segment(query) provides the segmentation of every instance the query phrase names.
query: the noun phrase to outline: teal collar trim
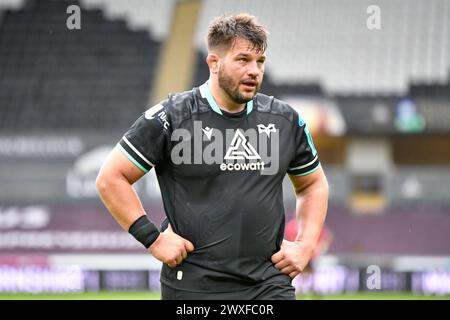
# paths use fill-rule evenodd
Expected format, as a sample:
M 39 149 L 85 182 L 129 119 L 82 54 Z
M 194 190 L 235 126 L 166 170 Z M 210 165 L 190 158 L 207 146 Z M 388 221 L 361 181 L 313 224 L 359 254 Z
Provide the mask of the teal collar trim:
M 212 109 L 217 113 L 221 115 L 223 115 L 223 114 L 220 108 L 217 104 L 211 93 L 209 86 L 209 80 L 202 84 L 199 88 L 202 97 L 206 98 Z M 253 109 L 253 100 L 247 102 L 247 114 L 249 114 Z
M 222 111 L 221 110 L 217 104 L 211 93 L 209 86 L 209 81 L 207 81 L 202 85 L 200 87 L 200 92 L 202 96 L 202 97 L 206 98 L 212 109 L 217 113 L 221 115 L 223 115 Z
M 253 109 L 253 100 L 251 100 L 247 102 L 247 116 Z

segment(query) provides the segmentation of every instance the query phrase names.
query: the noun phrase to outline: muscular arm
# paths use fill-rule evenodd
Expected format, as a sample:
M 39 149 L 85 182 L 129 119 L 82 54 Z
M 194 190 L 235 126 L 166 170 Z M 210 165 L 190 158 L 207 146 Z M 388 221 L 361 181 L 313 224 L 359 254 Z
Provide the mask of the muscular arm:
M 96 186 L 100 197 L 102 201 L 111 214 L 124 230 L 128 231 L 131 224 L 146 213 L 132 185 L 144 175 L 144 172 L 137 167 L 127 159 L 123 153 L 116 147 L 108 157 L 101 168 L 96 181 Z
M 110 154 L 102 166 L 96 180 L 96 186 L 101 199 L 108 210 L 118 223 L 124 230 L 128 231 L 131 225 L 140 217 L 145 215 L 145 211 L 139 198 L 132 185 L 144 175 L 144 172 L 137 167 L 116 147 Z M 174 233 L 170 226 L 162 233 L 160 233 L 158 237 L 148 249 L 154 257 L 172 267 L 182 262 L 187 257 L 187 253 L 194 250 L 192 243 Z
M 303 270 L 310 260 L 320 235 L 325 219 L 327 211 L 328 195 L 328 183 L 321 167 L 313 173 L 303 176 L 289 176 L 293 184 L 296 197 L 296 217 L 301 220 L 300 228 L 295 241 L 291 242 L 284 240 L 280 251 L 276 253 L 272 256 L 272 261 L 278 269 L 287 274 L 293 278 Z
M 296 218 L 301 221 L 300 228 L 299 227 L 300 233 L 297 235 L 296 240 L 300 240 L 309 246 L 315 247 L 321 233 L 327 212 L 328 198 L 329 193 L 328 188 L 328 183 L 321 167 L 312 174 L 304 176 L 289 176 L 293 184 L 296 196 Z

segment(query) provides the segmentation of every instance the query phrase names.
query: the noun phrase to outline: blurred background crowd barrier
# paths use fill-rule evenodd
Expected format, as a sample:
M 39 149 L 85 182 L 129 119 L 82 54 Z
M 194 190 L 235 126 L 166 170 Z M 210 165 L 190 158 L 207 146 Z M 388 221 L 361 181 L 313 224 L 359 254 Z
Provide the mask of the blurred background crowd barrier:
M 75 292 L 105 290 L 159 290 L 159 263 L 144 251 L 141 245 L 119 227 L 100 202 L 95 189 L 95 178 L 104 158 L 138 116 L 169 93 L 186 90 L 203 83 L 209 77 L 204 39 L 208 22 L 217 15 L 245 12 L 255 15 L 270 33 L 266 73 L 262 91 L 288 102 L 299 111 L 308 124 L 330 184 L 329 212 L 326 223 L 333 237 L 327 252 L 314 261 L 314 272 L 294 279 L 298 292 L 337 293 L 373 290 L 368 284 L 373 270 L 381 271 L 380 285 L 374 290 L 440 295 L 450 295 L 450 0 L 341 0 L 258 0 L 185 0 L 0 0 L 0 292 Z M 155 174 L 151 172 L 135 185 L 148 213 L 157 224 L 162 223 L 164 211 Z M 294 217 L 295 201 L 292 189 L 287 178 L 284 183 L 286 222 Z

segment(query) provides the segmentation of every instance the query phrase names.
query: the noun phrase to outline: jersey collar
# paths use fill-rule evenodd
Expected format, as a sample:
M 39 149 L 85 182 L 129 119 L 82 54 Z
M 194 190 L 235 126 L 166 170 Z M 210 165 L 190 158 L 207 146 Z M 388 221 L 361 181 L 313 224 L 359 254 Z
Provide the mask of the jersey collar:
M 211 93 L 209 85 L 209 80 L 199 87 L 200 92 L 202 97 L 207 99 L 208 102 L 213 110 L 217 113 L 221 115 L 223 115 L 223 114 L 220 108 L 217 104 Z M 247 102 L 247 114 L 249 114 L 253 109 L 253 100 L 251 100 Z

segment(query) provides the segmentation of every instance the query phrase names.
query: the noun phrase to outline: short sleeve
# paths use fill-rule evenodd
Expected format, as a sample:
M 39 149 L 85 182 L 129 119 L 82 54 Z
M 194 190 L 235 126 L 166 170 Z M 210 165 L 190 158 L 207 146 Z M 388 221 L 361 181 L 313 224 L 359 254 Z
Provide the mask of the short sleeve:
M 152 167 L 156 166 L 164 160 L 168 151 L 170 139 L 170 121 L 165 104 L 161 103 L 152 107 L 139 117 L 118 143 L 118 147 L 128 159 L 144 172 L 147 173 Z
M 293 136 L 294 142 L 294 156 L 289 165 L 287 172 L 292 175 L 301 176 L 306 175 L 313 172 L 319 168 L 320 164 L 317 151 L 314 145 L 313 140 L 309 132 L 306 124 L 297 113 L 295 113 L 294 120 Z

